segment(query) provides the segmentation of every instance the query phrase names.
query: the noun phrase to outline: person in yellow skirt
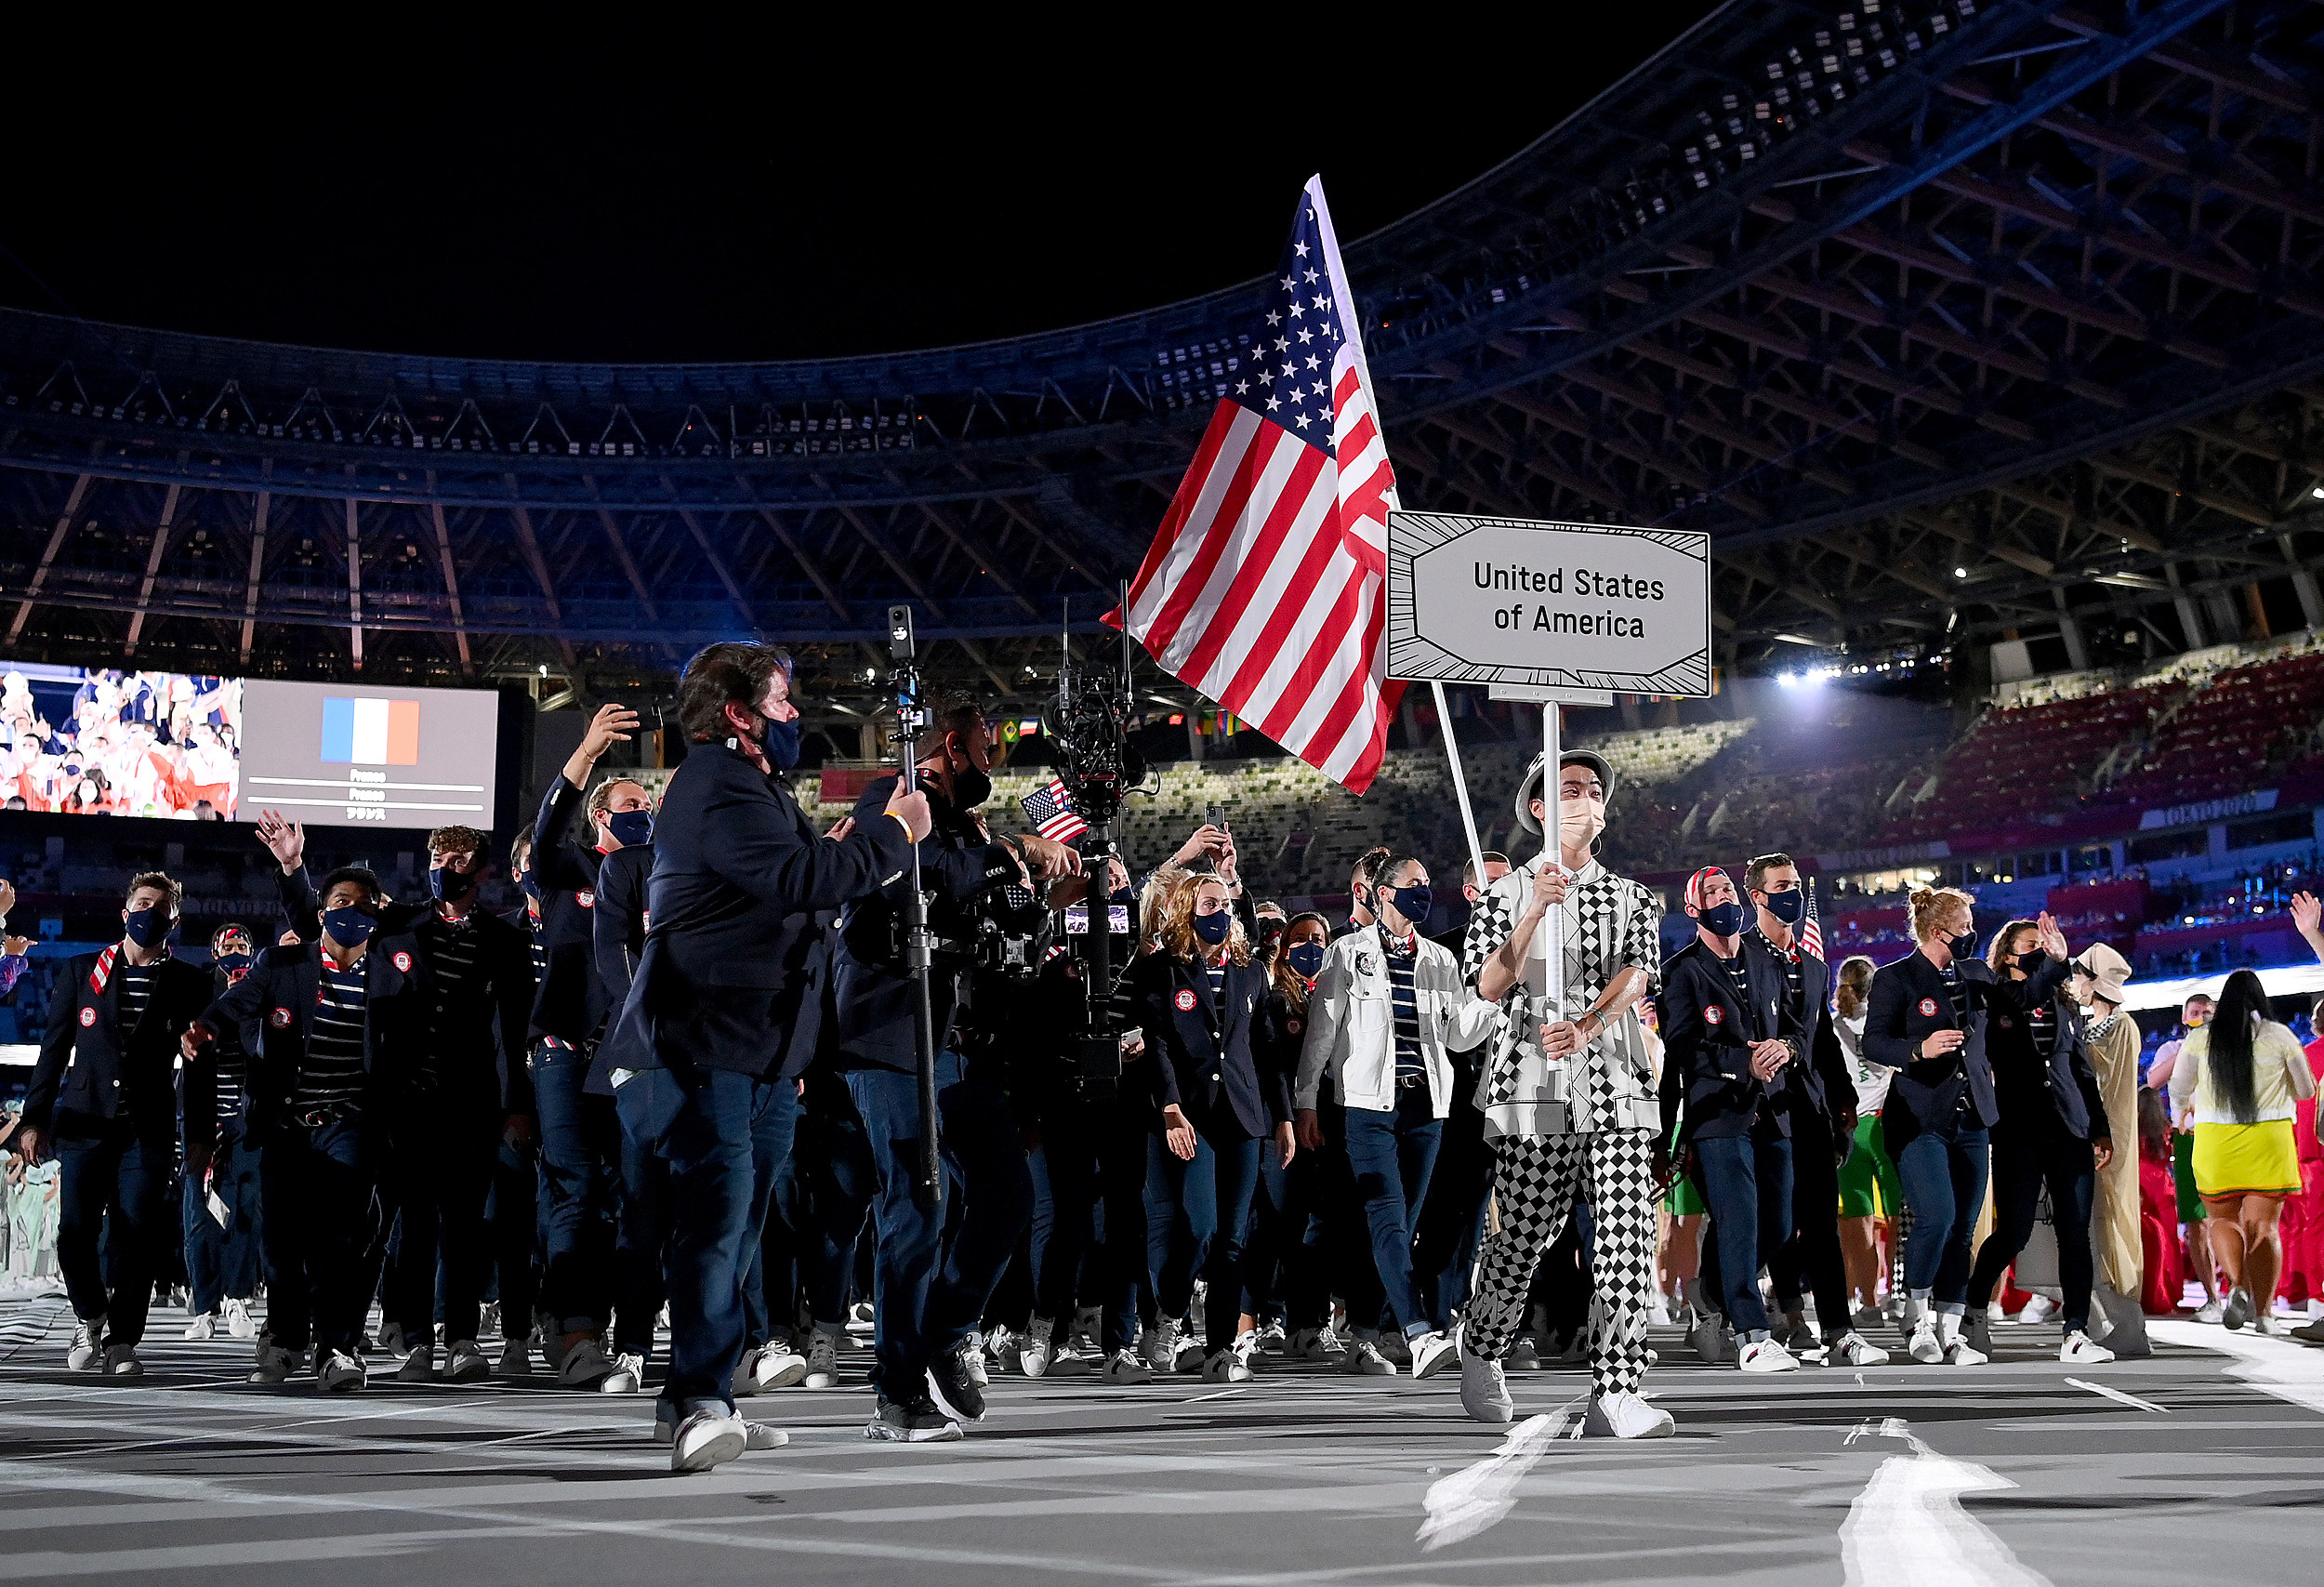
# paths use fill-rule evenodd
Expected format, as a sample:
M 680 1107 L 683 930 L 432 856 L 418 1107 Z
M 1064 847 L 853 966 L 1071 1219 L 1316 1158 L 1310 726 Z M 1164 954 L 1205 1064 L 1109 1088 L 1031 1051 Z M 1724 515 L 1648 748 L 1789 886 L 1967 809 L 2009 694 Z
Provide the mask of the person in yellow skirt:
M 2301 1186 L 2294 1123 L 2297 1103 L 2316 1094 L 2316 1082 L 2300 1043 L 2286 1025 L 2270 1019 L 2267 996 L 2256 972 L 2243 969 L 2228 976 L 2211 1025 L 2191 1032 L 2181 1051 L 2169 1088 L 2173 1117 L 2194 1120 L 2193 1165 L 2197 1186 L 2211 1216 L 2212 1252 L 2233 1286 L 2222 1319 L 2231 1330 L 2249 1324 L 2261 1333 L 2281 1332 L 2271 1316 L 2283 1258 L 2278 1225 L 2283 1199 Z

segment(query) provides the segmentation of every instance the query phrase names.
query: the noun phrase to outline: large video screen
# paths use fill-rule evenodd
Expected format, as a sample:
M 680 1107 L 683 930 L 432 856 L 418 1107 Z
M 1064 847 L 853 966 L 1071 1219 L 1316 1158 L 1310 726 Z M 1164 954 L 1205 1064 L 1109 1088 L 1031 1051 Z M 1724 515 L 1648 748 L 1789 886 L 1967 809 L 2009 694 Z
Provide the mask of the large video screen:
M 149 671 L 85 668 L 0 661 L 0 801 L 7 809 L 139 816 L 235 819 L 240 800 L 238 766 L 244 732 L 243 683 L 237 680 Z
M 169 818 L 255 820 L 262 808 L 316 826 L 366 825 L 419 827 L 456 823 L 489 827 L 495 803 L 499 696 L 494 692 L 272 681 L 0 661 L 0 800 L 7 809 Z
M 247 681 L 242 684 L 247 728 L 242 753 L 241 782 L 244 816 L 253 820 L 260 809 L 275 809 L 291 818 L 314 825 L 382 825 L 417 828 L 455 823 L 489 827 L 494 808 L 499 700 L 494 692 Z

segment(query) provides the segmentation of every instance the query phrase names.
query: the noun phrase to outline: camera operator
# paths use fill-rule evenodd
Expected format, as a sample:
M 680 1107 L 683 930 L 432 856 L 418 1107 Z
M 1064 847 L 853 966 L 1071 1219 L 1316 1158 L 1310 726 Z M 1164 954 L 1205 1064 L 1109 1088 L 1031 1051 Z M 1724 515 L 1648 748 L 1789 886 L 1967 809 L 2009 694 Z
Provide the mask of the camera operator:
M 680 721 L 693 749 L 670 780 L 653 835 L 655 855 L 649 891 L 651 921 L 627 998 L 607 1039 L 617 1105 L 627 1139 L 646 1144 L 667 1163 L 672 1227 L 667 1267 L 672 1334 L 670 1369 L 656 1410 L 656 1436 L 670 1440 L 673 1470 L 698 1471 L 786 1440 L 784 1434 L 746 1424 L 735 1415 L 731 1385 L 745 1345 L 744 1248 L 755 1197 L 754 1132 L 768 1109 L 797 1107 L 795 1078 L 815 1053 L 828 960 L 820 914 L 870 893 L 907 866 L 911 843 L 928 835 L 928 803 L 914 793 L 869 805 L 852 830 L 823 840 L 775 774 L 798 762 L 799 735 L 788 654 L 769 645 L 730 641 L 709 645 L 690 660 L 680 683 Z
M 840 1065 L 868 1136 L 878 1172 L 875 1306 L 878 1410 L 866 1432 L 871 1437 L 915 1443 L 959 1436 L 954 1420 L 979 1421 L 984 1398 L 971 1365 L 981 1313 L 1031 1215 L 1032 1187 L 1024 1153 L 996 1061 L 965 1059 L 955 1037 L 956 1017 L 970 967 L 971 906 L 1006 881 L 1031 887 L 1079 870 L 1079 855 L 1060 843 L 1034 836 L 993 840 L 974 810 L 990 794 L 988 734 L 981 708 L 957 704 L 939 713 L 918 767 L 932 826 L 920 843 L 919 862 L 938 947 L 929 983 L 944 1173 L 963 1203 L 947 1241 L 944 1216 L 915 1197 L 914 1184 L 920 1129 L 915 987 L 904 963 L 900 906 L 909 881 L 894 879 L 879 893 L 856 899 L 842 915 L 837 992 Z M 854 813 L 859 823 L 871 823 L 901 780 L 884 776 L 866 788 Z

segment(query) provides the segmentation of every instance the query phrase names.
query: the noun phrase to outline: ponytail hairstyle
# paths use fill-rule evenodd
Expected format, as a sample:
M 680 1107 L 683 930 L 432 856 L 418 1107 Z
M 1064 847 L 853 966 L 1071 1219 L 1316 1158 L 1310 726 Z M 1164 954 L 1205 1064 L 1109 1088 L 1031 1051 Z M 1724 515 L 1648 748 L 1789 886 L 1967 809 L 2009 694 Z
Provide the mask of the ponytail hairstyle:
M 1925 942 L 1935 933 L 1938 922 L 1954 913 L 1957 905 L 1961 911 L 1969 913 L 1974 926 L 1974 899 L 1960 888 L 1917 888 L 1910 893 L 1908 906 L 1909 932 L 1916 943 Z
M 2207 1061 L 2214 1091 L 2225 1110 L 2239 1124 L 2256 1123 L 2256 1090 L 2254 1077 L 2254 1041 L 2261 1025 L 2268 1020 L 2270 1003 L 2257 973 L 2245 968 L 2228 976 L 2210 1025 Z
M 1845 959 L 1839 967 L 1835 983 L 1834 1000 L 1837 1012 L 1842 1018 L 1854 1018 L 1865 1013 L 1876 968 L 1874 961 L 1867 956 L 1857 955 Z

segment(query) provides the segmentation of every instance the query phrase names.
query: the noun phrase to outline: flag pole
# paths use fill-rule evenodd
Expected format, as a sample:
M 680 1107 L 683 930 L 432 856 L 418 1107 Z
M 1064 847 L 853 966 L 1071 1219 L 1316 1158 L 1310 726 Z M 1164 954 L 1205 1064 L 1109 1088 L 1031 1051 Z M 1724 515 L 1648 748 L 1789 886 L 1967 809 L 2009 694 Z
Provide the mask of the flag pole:
M 1479 831 L 1473 813 L 1443 681 L 1432 680 L 1431 684 L 1457 795 L 1475 883 L 1481 893 L 1490 885 L 1485 871 Z
M 1562 840 L 1561 706 L 1552 699 L 1543 701 L 1544 796 L 1543 831 L 1546 858 L 1563 871 Z M 1565 956 L 1563 905 L 1553 905 L 1548 907 L 1542 930 L 1537 932 L 1544 961 L 1543 988 L 1552 1024 L 1566 1019 L 1565 990 Z

